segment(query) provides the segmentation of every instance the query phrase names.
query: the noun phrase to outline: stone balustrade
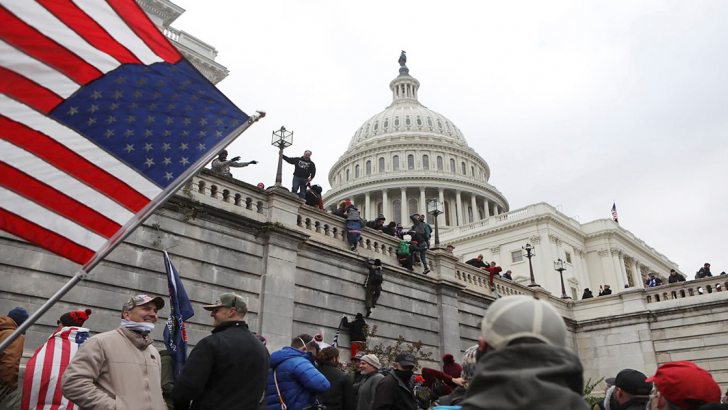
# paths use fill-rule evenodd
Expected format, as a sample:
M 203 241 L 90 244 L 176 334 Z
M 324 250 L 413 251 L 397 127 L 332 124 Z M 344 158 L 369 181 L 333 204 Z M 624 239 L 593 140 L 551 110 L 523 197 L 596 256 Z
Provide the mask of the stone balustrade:
M 644 289 L 644 294 L 645 302 L 650 303 L 663 302 L 671 300 L 690 298 L 720 292 L 726 291 L 728 284 L 728 276 L 723 275 L 715 277 L 711 277 L 661 286 Z
M 203 170 L 186 184 L 185 188 L 178 192 L 177 196 L 194 200 L 204 204 L 256 219 L 265 218 L 265 213 L 268 201 L 266 191 L 241 181 L 219 175 L 207 170 Z

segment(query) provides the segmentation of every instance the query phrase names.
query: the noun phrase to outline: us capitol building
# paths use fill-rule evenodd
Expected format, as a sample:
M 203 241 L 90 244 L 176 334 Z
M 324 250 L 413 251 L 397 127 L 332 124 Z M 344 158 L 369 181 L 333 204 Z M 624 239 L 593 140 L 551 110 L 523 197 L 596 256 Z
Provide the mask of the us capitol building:
M 445 212 L 438 217 L 441 244 L 455 245 L 455 254 L 462 262 L 483 254 L 486 261 L 495 261 L 505 270 L 512 270 L 515 282 L 530 284 L 529 266 L 523 247 L 527 244 L 534 246 L 536 257 L 532 258 L 536 283 L 555 295 L 562 295 L 559 275 L 554 270 L 553 261 L 560 259 L 566 262 L 564 274 L 566 294 L 574 299 L 580 298 L 585 287 L 591 289 L 596 297 L 600 285 L 609 284 L 615 294 L 626 288 L 643 287 L 648 274 L 655 273 L 666 283 L 671 268 L 680 271 L 676 264 L 610 219 L 601 219 L 583 224 L 563 214 L 553 206 L 543 202 L 512 210 L 505 196 L 489 182 L 491 171 L 486 161 L 469 146 L 461 130 L 445 116 L 422 105 L 419 99 L 420 82 L 410 75 L 403 52 L 400 62 L 399 74 L 389 85 L 392 101 L 389 107 L 365 121 L 355 132 L 346 151 L 329 171 L 330 190 L 324 196 L 325 207 L 332 211 L 341 200 L 350 200 L 357 205 L 366 219 L 371 221 L 381 214 L 391 221 L 403 222 L 404 227 L 410 227 L 409 214 L 427 212 L 427 202 L 435 198 L 442 204 Z M 433 217 L 428 214 L 428 222 L 433 225 Z

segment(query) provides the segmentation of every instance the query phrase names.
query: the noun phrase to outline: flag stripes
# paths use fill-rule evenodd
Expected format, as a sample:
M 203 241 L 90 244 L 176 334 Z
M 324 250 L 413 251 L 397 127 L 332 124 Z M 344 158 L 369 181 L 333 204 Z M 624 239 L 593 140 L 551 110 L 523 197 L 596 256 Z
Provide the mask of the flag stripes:
M 13 71 L 22 76 L 26 77 L 30 81 L 34 82 L 46 88 L 56 94 L 64 98 L 70 97 L 79 88 L 78 84 L 54 69 L 20 51 L 4 41 L 0 41 L 0 53 L 3 57 L 1 65 L 7 69 Z M 3 82 L 8 81 L 3 78 Z
M 60 104 L 63 100 L 62 98 L 50 90 L 41 86 L 25 77 L 20 75 L 15 72 L 0 66 L 0 78 L 6 79 L 0 83 L 0 93 L 5 94 L 33 108 L 46 114 L 50 112 L 54 107 Z M 34 96 L 32 99 L 30 95 Z

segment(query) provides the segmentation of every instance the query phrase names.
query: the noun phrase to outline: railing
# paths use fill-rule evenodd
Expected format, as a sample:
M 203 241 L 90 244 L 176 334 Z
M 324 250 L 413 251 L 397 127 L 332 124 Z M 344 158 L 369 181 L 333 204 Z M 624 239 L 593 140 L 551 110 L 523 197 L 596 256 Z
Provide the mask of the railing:
M 683 299 L 705 295 L 721 292 L 725 292 L 728 288 L 728 276 L 716 276 L 692 281 L 680 282 L 668 285 L 645 289 L 645 299 L 646 303 L 666 302 L 664 301 Z
M 490 273 L 470 266 L 462 263 L 458 263 L 454 272 L 455 278 L 460 282 L 464 283 L 468 289 L 491 296 L 495 296 L 490 287 L 489 280 Z M 494 280 L 494 286 L 497 293 L 502 296 L 514 295 L 533 294 L 529 289 L 508 280 L 497 277 Z
M 167 27 L 163 29 L 163 31 L 164 35 L 171 40 L 176 42 L 179 41 L 179 36 L 180 32 L 177 30 L 171 27 Z
M 254 214 L 264 214 L 267 207 L 267 197 L 265 191 L 243 182 L 222 177 L 208 170 L 202 170 L 199 174 L 193 177 L 182 190 L 177 193 L 178 196 L 193 199 L 205 204 L 217 207 L 242 215 L 251 216 L 255 219 L 261 219 Z

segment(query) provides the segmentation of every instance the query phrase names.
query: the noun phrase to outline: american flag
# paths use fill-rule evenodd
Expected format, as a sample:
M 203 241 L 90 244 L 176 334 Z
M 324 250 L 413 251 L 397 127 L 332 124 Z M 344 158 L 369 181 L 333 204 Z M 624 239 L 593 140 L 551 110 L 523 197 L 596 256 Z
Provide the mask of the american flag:
M 77 407 L 62 395 L 61 382 L 63 374 L 69 363 L 76 353 L 81 344 L 90 337 L 89 329 L 77 327 L 65 327 L 51 335 L 44 345 L 39 348 L 27 363 L 22 390 L 21 410 L 50 409 L 71 410 Z
M 618 223 L 619 223 L 618 221 L 616 205 L 616 201 L 614 204 L 613 202 L 613 206 L 611 210 L 612 216 L 614 221 Z
M 248 116 L 234 105 L 192 66 L 156 27 L 133 0 L 0 0 L 0 190 L 0 229 L 90 268 L 192 175 L 249 125 Z

